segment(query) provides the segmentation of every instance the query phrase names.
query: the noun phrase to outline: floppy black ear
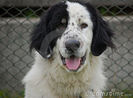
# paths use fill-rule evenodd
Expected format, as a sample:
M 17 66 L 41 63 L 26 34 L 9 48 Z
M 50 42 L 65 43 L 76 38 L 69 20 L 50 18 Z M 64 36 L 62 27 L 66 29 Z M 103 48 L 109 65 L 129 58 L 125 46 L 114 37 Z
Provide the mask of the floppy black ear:
M 111 47 L 112 49 L 114 46 L 112 40 L 113 33 L 109 27 L 109 25 L 103 20 L 101 16 L 96 10 L 93 6 L 87 3 L 86 5 L 88 10 L 89 10 L 90 14 L 91 14 L 91 18 L 93 23 L 93 37 L 91 47 L 91 51 L 94 56 L 98 56 L 103 53 L 106 49 L 107 47 Z
M 51 42 L 47 42 L 50 41 L 46 39 L 47 36 L 51 30 L 49 27 L 49 21 L 50 21 L 52 17 L 52 13 L 51 13 L 53 9 L 51 9 L 47 11 L 46 14 L 42 15 L 42 16 L 39 23 L 38 23 L 33 31 L 32 36 L 31 34 L 31 39 L 30 50 L 34 49 L 33 48 L 37 51 L 45 58 L 49 58 L 50 56 L 51 54 L 52 56 L 52 48 L 54 48 L 50 46 L 51 44 Z M 42 52 L 42 46 L 44 50 Z M 43 41 L 44 40 L 45 40 L 47 41 Z
M 95 20 L 93 27 L 94 25 L 93 30 L 93 37 L 92 41 L 91 50 L 93 55 L 98 56 L 104 52 L 104 49 L 105 51 L 107 47 L 112 47 L 110 48 L 114 47 L 112 40 L 113 33 L 112 32 L 108 25 L 101 17 L 102 16 L 97 16 L 96 18 L 96 22 Z
M 30 52 L 33 48 L 40 53 L 41 51 L 40 50 L 42 43 L 42 42 L 44 38 L 47 34 L 47 21 L 48 23 L 47 17 L 47 13 L 41 17 L 40 21 L 36 26 L 34 29 L 32 34 L 31 37 Z M 48 50 L 47 53 L 48 54 L 49 54 Z
M 56 42 L 58 37 L 60 37 L 63 31 L 64 30 L 57 30 L 57 28 L 60 24 L 62 18 L 67 18 L 68 15 L 67 14 L 65 2 L 60 2 L 62 3 L 59 3 L 55 5 L 50 8 L 49 9 L 46 13 L 46 14 L 41 17 L 40 21 L 35 28 L 32 34 L 31 41 L 30 50 L 34 49 L 33 48 L 39 52 L 44 58 L 50 58 L 52 56 L 54 45 L 55 47 Z

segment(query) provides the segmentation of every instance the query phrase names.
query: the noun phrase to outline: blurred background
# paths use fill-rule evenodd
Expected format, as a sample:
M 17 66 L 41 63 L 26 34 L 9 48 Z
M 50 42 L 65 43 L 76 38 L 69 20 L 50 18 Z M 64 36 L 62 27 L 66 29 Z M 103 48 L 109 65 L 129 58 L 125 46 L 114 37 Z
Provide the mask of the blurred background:
M 30 54 L 29 49 L 30 40 L 29 39 L 34 26 L 38 23 L 40 15 L 44 12 L 45 13 L 48 8 L 54 4 L 63 0 L 0 0 L 0 98 L 23 98 L 24 90 L 24 88 L 21 82 L 21 81 L 26 73 L 27 73 L 34 61 L 33 54 Z M 106 20 L 107 21 L 114 32 L 115 33 L 114 42 L 116 46 L 115 50 L 108 49 L 104 53 L 108 56 L 105 60 L 105 75 L 106 75 L 108 79 L 107 86 L 107 91 L 114 92 L 123 92 L 125 96 L 105 96 L 103 97 L 110 98 L 133 98 L 133 0 L 83 0 L 82 1 L 89 2 L 96 7 L 103 16 L 104 20 Z M 75 0 L 70 0 L 73 1 Z

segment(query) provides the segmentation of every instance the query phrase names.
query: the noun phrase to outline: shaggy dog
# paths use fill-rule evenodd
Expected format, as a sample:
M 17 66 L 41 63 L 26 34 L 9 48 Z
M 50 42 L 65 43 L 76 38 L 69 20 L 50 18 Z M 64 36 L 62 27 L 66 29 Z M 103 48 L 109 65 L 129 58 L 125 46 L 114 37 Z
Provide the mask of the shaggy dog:
M 25 87 L 25 98 L 101 98 L 101 95 L 96 94 L 100 92 L 104 89 L 106 79 L 103 73 L 103 57 L 101 54 L 105 51 L 107 47 L 113 47 L 112 38 L 113 34 L 109 28 L 107 24 L 101 17 L 95 9 L 95 8 L 88 3 L 83 3 L 75 1 L 76 2 L 68 1 L 63 1 L 53 6 L 47 11 L 45 15 L 42 16 L 39 23 L 32 34 L 31 49 L 35 48 L 36 52 L 35 61 L 31 69 L 24 78 L 23 83 L 24 81 Z

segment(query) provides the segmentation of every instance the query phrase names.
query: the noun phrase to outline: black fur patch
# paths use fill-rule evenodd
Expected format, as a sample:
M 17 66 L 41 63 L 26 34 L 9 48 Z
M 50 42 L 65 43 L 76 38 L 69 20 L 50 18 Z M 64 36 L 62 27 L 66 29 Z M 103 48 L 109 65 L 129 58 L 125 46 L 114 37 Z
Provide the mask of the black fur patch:
M 105 51 L 108 46 L 112 48 L 114 47 L 114 45 L 112 41 L 112 36 L 114 35 L 113 33 L 106 22 L 103 20 L 101 16 L 93 6 L 88 3 L 84 5 L 86 6 L 88 11 L 90 12 L 92 21 L 93 23 L 93 37 L 91 46 L 91 50 L 93 55 L 98 56 Z
M 53 47 L 55 46 L 57 38 L 53 38 L 54 41 L 52 41 L 51 39 L 49 40 L 47 39 L 47 42 L 43 42 L 43 40 L 45 39 L 45 37 L 47 37 L 47 36 L 50 32 L 56 30 L 57 28 L 60 28 L 60 26 L 62 26 L 63 24 L 61 24 L 61 20 L 64 18 L 66 19 L 66 22 L 68 22 L 68 12 L 66 11 L 67 5 L 65 4 L 65 2 L 61 2 L 51 7 L 49 10 L 46 12 L 46 14 L 41 17 L 40 21 L 38 24 L 32 34 L 32 38 L 31 38 L 31 45 L 30 45 L 30 50 L 32 50 L 34 47 L 37 51 L 40 51 L 41 46 L 43 46 L 42 43 L 43 42 L 43 44 L 46 44 L 46 45 L 44 45 L 45 47 L 43 47 L 43 50 L 44 48 L 48 48 L 48 49 L 44 49 L 48 51 L 45 51 L 45 54 L 47 54 L 46 56 L 43 55 L 43 57 L 47 57 L 47 55 L 49 55 L 51 52 L 49 52 L 53 50 Z M 56 35 L 56 34 L 53 34 L 53 36 Z M 57 32 L 54 32 L 54 33 L 57 33 Z M 47 44 L 47 43 L 50 43 L 50 44 Z M 49 46 L 46 46 L 46 45 L 49 45 Z M 50 42 L 48 42 L 48 41 L 50 41 Z M 66 23 L 67 26 L 67 23 Z M 57 37 L 57 36 L 54 36 Z M 58 35 L 58 34 L 57 34 Z M 52 35 L 51 35 L 52 36 Z M 44 52 L 44 51 L 43 51 Z M 47 53 L 46 53 L 47 52 Z

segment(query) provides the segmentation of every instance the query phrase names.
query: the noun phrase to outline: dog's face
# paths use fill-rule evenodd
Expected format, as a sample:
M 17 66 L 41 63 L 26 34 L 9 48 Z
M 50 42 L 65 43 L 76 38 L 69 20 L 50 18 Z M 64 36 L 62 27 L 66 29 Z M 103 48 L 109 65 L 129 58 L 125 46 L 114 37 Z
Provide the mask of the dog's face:
M 112 44 L 111 38 L 113 34 L 106 23 L 100 16 L 96 11 L 90 4 L 86 4 L 77 2 L 73 2 L 65 1 L 67 2 L 62 2 L 51 7 L 46 14 L 42 17 L 40 22 L 37 27 L 33 33 L 32 39 L 31 48 L 35 48 L 44 58 L 48 59 L 52 57 L 52 55 L 57 54 L 58 61 L 56 61 L 62 64 L 58 64 L 62 66 L 67 70 L 76 72 L 80 69 L 82 69 L 83 65 L 86 65 L 86 56 L 90 53 L 91 53 L 95 56 L 99 56 L 107 47 L 108 46 L 113 47 L 113 42 Z M 56 51 L 53 52 L 54 47 Z
M 93 23 L 92 23 L 90 15 L 85 7 L 78 3 L 73 3 L 67 2 L 67 9 L 66 9 L 68 13 L 69 18 L 68 23 L 68 24 L 65 29 L 65 30 L 62 35 L 60 39 L 58 39 L 57 43 L 59 50 L 59 52 L 64 66 L 65 64 L 68 70 L 76 71 L 85 63 L 86 57 L 86 53 L 88 53 L 90 52 L 90 48 L 92 39 L 92 31 Z M 66 22 L 66 19 L 62 19 L 62 21 L 65 20 Z

